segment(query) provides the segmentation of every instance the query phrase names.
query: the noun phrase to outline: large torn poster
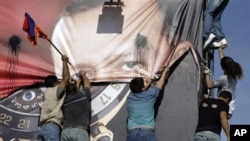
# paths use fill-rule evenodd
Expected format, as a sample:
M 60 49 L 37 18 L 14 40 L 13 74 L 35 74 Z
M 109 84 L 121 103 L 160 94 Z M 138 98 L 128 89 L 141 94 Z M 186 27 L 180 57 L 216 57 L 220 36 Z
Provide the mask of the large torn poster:
M 0 106 L 1 110 L 0 117 L 0 136 L 5 140 L 18 139 L 35 139 L 38 129 L 37 125 L 39 114 L 39 108 L 42 103 L 43 93 L 45 88 L 42 83 L 44 77 L 50 74 L 54 74 L 61 78 L 62 68 L 61 57 L 57 50 L 46 40 L 39 38 L 36 47 L 32 45 L 27 38 L 27 34 L 22 29 L 25 12 L 29 13 L 42 30 L 46 33 L 53 43 L 61 52 L 69 57 L 71 77 L 76 77 L 78 72 L 82 69 L 86 71 L 89 79 L 93 82 L 93 86 L 91 90 L 93 94 L 92 101 L 92 126 L 96 126 L 100 122 L 106 125 L 110 123 L 124 103 L 129 90 L 127 83 L 134 77 L 140 76 L 154 79 L 158 77 L 156 73 L 165 66 L 171 66 L 188 51 L 192 50 L 194 56 L 196 56 L 194 49 L 195 40 L 188 40 L 182 35 L 182 31 L 186 34 L 191 27 L 176 24 L 173 21 L 185 23 L 184 19 L 189 15 L 185 13 L 189 4 L 197 2 L 184 1 L 176 2 L 172 0 L 58 0 L 28 1 L 30 0 L 14 1 L 7 0 L 0 2 L 0 29 L 1 33 L 0 38 L 0 67 L 0 93 L 1 101 Z M 179 10 L 172 9 L 171 5 L 179 5 Z M 180 16 L 176 16 L 176 12 L 184 14 Z M 194 7 L 201 7 L 201 3 Z M 188 24 L 194 21 L 187 20 Z M 92 134 L 93 138 L 98 135 Z

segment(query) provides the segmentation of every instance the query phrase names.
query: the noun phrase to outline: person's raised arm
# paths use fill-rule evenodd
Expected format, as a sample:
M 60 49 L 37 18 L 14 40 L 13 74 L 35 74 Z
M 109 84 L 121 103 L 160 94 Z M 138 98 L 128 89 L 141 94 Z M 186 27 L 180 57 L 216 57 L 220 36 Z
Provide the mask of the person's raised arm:
M 164 67 L 162 74 L 159 80 L 157 81 L 156 86 L 157 87 L 160 89 L 162 89 L 162 88 L 165 83 L 166 78 L 169 72 L 169 67 Z
M 152 81 L 150 78 L 145 78 L 144 81 L 144 86 L 145 84 L 144 88 L 145 90 L 148 89 L 149 86 L 151 85 Z
M 227 141 L 230 141 L 230 132 L 229 125 L 227 117 L 227 113 L 225 111 L 221 111 L 223 112 L 220 112 L 220 119 L 222 127 L 227 137 Z
M 90 88 L 90 84 L 91 85 L 89 80 L 86 75 L 86 72 L 82 70 L 81 69 L 79 73 L 82 80 L 82 85 L 85 87 Z
M 207 70 L 204 70 L 205 78 L 205 80 L 207 88 L 212 89 L 210 88 L 214 88 L 214 84 L 212 80 L 210 78 L 209 74 L 209 70 L 205 69 Z
M 64 89 L 69 81 L 70 77 L 70 74 L 68 66 L 68 57 L 64 55 L 61 57 L 61 59 L 63 64 L 62 79 L 60 83 L 61 88 Z M 57 93 L 57 97 L 60 98 L 63 94 L 64 93 Z
M 219 50 L 219 56 L 221 60 L 224 56 L 223 46 L 221 45 L 218 50 Z

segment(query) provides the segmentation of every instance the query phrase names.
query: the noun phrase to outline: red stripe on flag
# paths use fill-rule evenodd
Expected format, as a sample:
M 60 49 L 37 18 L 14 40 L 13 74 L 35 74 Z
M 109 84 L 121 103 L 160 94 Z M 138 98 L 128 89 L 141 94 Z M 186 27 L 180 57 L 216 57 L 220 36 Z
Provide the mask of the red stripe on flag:
M 37 45 L 37 40 L 38 36 L 40 38 L 48 39 L 46 34 L 37 26 L 35 22 L 32 18 L 28 13 L 25 13 L 25 19 L 23 25 L 23 30 L 27 32 L 28 33 L 27 37 L 28 39 L 32 44 L 33 45 Z

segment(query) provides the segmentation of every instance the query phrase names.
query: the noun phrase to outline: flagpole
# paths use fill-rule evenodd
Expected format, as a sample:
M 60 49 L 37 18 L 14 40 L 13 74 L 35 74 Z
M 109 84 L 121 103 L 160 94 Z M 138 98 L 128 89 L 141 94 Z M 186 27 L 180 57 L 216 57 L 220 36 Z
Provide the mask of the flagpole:
M 61 56 L 63 56 L 62 52 L 53 44 L 51 40 L 47 38 L 47 39 L 49 42 L 56 50 Z M 71 65 L 72 65 L 69 61 L 68 60 L 68 64 Z

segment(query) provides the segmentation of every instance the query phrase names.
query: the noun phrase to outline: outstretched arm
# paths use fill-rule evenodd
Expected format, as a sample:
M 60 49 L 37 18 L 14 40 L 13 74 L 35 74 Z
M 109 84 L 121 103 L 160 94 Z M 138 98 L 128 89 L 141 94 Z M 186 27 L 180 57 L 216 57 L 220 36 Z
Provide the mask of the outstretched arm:
M 219 56 L 221 60 L 224 56 L 223 47 L 223 46 L 220 46 L 219 49 Z
M 80 70 L 79 75 L 80 73 L 81 82 L 84 88 L 85 88 L 85 92 L 87 93 L 85 93 L 88 100 L 91 100 L 90 83 L 90 82 L 86 75 L 86 72 L 82 70 Z
M 149 85 L 150 86 L 152 82 L 152 80 L 148 78 L 145 78 L 144 81 L 144 86 L 145 84 L 144 88 L 145 90 L 148 89 Z
M 165 83 L 166 78 L 169 72 L 169 67 L 165 67 L 163 70 L 163 72 L 159 80 L 157 81 L 156 86 L 157 87 L 160 89 L 162 89 L 162 88 Z
M 70 74 L 68 66 L 68 57 L 64 55 L 61 57 L 62 62 L 63 62 L 62 81 L 60 83 L 62 89 L 64 89 L 69 81 L 70 77 Z M 64 94 L 62 91 L 61 93 L 57 93 L 57 97 L 59 98 Z
M 90 82 L 86 75 L 86 72 L 82 70 L 81 69 L 79 73 L 82 80 L 82 85 L 87 88 L 90 88 Z
M 214 88 L 214 84 L 212 80 L 210 78 L 209 74 L 209 70 L 204 70 L 205 78 L 207 88 L 212 89 L 210 88 Z

